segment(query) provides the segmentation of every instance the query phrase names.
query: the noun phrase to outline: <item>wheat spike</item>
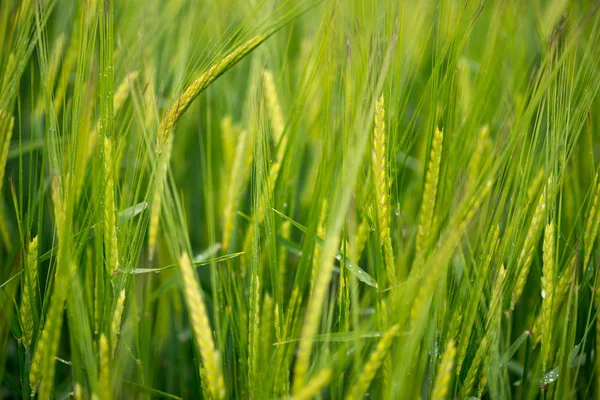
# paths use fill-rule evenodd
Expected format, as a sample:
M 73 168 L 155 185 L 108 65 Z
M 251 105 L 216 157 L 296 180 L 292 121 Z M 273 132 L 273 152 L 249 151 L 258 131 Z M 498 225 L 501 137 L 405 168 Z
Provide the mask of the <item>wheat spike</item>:
M 25 340 L 25 344 L 29 347 L 32 343 L 34 326 L 33 315 L 33 307 L 35 307 L 37 295 L 37 286 L 38 276 L 37 269 L 38 247 L 37 235 L 31 241 L 28 245 L 26 263 L 24 270 L 25 272 L 23 282 L 22 300 L 20 312 L 23 328 L 23 332 Z
M 168 110 L 161 121 L 160 130 L 157 140 L 157 151 L 161 153 L 170 136 L 175 124 L 196 97 L 221 75 L 236 64 L 265 40 L 267 36 L 260 34 L 245 42 L 236 48 L 225 57 L 211 66 L 189 85 L 188 87 L 172 105 Z
M 222 400 L 225 396 L 225 390 L 224 379 L 221 371 L 219 354 L 215 348 L 212 333 L 200 287 L 198 283 L 188 255 L 183 253 L 180 259 L 180 266 L 184 287 L 184 291 L 192 329 L 202 358 L 203 366 L 206 372 L 209 390 L 213 398 Z
M 456 347 L 454 339 L 449 340 L 443 353 L 440 365 L 439 365 L 431 397 L 432 400 L 442 400 L 446 399 L 452 376 L 452 371 L 454 363 L 454 359 L 456 354 Z
M 546 371 L 546 366 L 550 352 L 552 328 L 552 312 L 554 292 L 554 279 L 555 251 L 555 224 L 552 222 L 547 225 L 544 235 L 543 252 L 543 263 L 541 287 L 542 287 L 542 297 L 543 297 L 541 314 L 542 318 L 542 324 L 540 332 L 540 338 L 542 345 L 541 357 L 542 363 L 542 371 Z
M 436 127 L 432 141 L 429 161 L 424 185 L 422 202 L 419 215 L 418 232 L 416 240 L 416 259 L 424 256 L 425 247 L 429 242 L 432 229 L 433 214 L 435 208 L 438 186 L 440 165 L 443 147 L 443 132 Z
M 349 391 L 346 397 L 346 400 L 359 400 L 363 398 L 364 394 L 369 388 L 371 384 L 389 351 L 394 339 L 399 332 L 401 326 L 397 325 L 394 325 L 386 331 L 374 350 L 372 352 L 368 360 L 364 365 L 363 369 L 358 378 L 358 380 Z
M 512 293 L 510 309 L 513 310 L 523 291 L 526 282 L 533 256 L 534 250 L 543 226 L 543 219 L 545 215 L 546 205 L 550 201 L 551 197 L 553 181 L 553 177 L 550 176 L 545 190 L 540 194 L 537 206 L 530 224 L 522 250 L 517 261 L 517 266 L 518 276 Z
M 375 183 L 375 188 L 377 204 L 377 211 L 380 236 L 380 243 L 384 249 L 384 254 L 386 269 L 388 280 L 392 283 L 396 281 L 395 265 L 390 233 L 389 210 L 389 185 L 387 173 L 387 141 L 385 125 L 385 110 L 384 97 L 382 94 L 376 104 L 375 123 L 373 138 L 372 164 Z

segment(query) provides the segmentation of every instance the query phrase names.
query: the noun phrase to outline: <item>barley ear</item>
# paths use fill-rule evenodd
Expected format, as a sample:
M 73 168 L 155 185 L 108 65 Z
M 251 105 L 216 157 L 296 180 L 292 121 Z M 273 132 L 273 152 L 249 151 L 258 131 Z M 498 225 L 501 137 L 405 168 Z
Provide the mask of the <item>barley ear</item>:
M 325 368 L 319 372 L 314 378 L 310 380 L 304 388 L 296 394 L 289 399 L 291 400 L 309 400 L 315 398 L 324 387 L 330 382 L 332 376 L 332 372 L 330 368 Z
M 376 105 L 375 122 L 373 138 L 372 164 L 375 183 L 376 200 L 377 204 L 378 226 L 380 234 L 380 243 L 383 247 L 384 253 L 386 271 L 388 279 L 391 283 L 396 282 L 396 269 L 390 233 L 389 210 L 389 183 L 387 165 L 387 141 L 385 125 L 385 110 L 384 97 L 382 94 Z
M 550 175 L 546 190 L 541 193 L 528 230 L 525 241 L 517 262 L 517 270 L 518 276 L 512 293 L 511 300 L 510 309 L 513 310 L 522 293 L 526 283 L 536 244 L 539 238 L 543 225 L 543 221 L 547 204 L 551 199 L 552 188 L 553 184 L 553 177 Z
M 114 356 L 118 341 L 118 338 L 120 334 L 120 330 L 126 296 L 125 289 L 122 289 L 119 294 L 113 313 L 112 321 L 111 326 L 111 358 L 114 358 Z
M 446 400 L 452 376 L 452 371 L 456 352 L 456 348 L 454 339 L 449 340 L 443 353 L 440 365 L 439 365 L 431 397 L 432 400 Z
M 552 313 L 554 293 L 554 267 L 556 258 L 555 253 L 555 225 L 552 221 L 546 228 L 544 235 L 543 252 L 543 264 L 541 285 L 542 289 L 542 304 L 540 337 L 542 348 L 541 352 L 542 368 L 543 373 L 546 369 L 547 363 L 550 352 L 552 328 Z
M 0 108 L 0 192 L 3 185 L 5 170 L 12 133 L 14 125 L 14 118 L 8 113 Z
M 116 222 L 116 210 L 114 196 L 113 159 L 113 145 L 111 139 L 104 137 L 104 174 L 105 178 L 104 195 L 104 242 L 106 257 L 106 270 L 108 275 L 112 277 L 119 270 L 119 261 L 117 235 Z
M 37 297 L 37 287 L 38 275 L 37 271 L 38 245 L 37 236 L 32 239 L 27 248 L 26 263 L 24 270 L 25 273 L 23 281 L 22 300 L 20 311 L 21 318 L 24 337 L 26 346 L 31 346 L 33 337 L 34 325 L 33 315 Z
M 443 148 L 443 131 L 436 128 L 433 136 L 427 172 L 425 178 L 422 201 L 419 215 L 418 230 L 416 241 L 416 259 L 423 257 L 431 235 L 433 226 L 432 224 L 437 194 L 441 159 Z
M 358 378 L 358 380 L 352 387 L 346 396 L 346 400 L 358 400 L 362 399 L 364 395 L 369 388 L 371 384 L 388 353 L 395 337 L 399 333 L 400 327 L 399 325 L 394 325 L 386 331 L 367 361 L 364 365 L 363 369 Z
M 266 99 L 268 113 L 275 143 L 278 143 L 284 130 L 283 113 L 282 115 L 281 107 L 277 93 L 273 75 L 270 71 L 265 69 L 263 73 L 264 91 Z
M 211 394 L 214 399 L 223 399 L 225 396 L 225 388 L 224 379 L 221 370 L 219 358 L 219 354 L 216 350 L 208 317 L 204 302 L 202 297 L 202 293 L 187 253 L 183 253 L 180 258 L 180 267 L 184 288 L 185 298 L 188 308 L 190 322 L 202 360 L 208 382 L 208 387 Z
M 221 75 L 235 65 L 248 54 L 262 43 L 267 37 L 264 35 L 260 34 L 245 42 L 236 48 L 225 57 L 212 65 L 187 87 L 187 88 L 171 106 L 165 114 L 161 122 L 160 129 L 157 139 L 157 152 L 161 153 L 171 134 L 175 124 L 197 96 Z
M 587 270 L 593 247 L 595 241 L 600 227 L 600 211 L 599 207 L 600 189 L 600 180 L 597 172 L 595 180 L 596 186 L 592 205 L 589 212 L 584 235 L 584 262 L 583 260 L 584 276 Z

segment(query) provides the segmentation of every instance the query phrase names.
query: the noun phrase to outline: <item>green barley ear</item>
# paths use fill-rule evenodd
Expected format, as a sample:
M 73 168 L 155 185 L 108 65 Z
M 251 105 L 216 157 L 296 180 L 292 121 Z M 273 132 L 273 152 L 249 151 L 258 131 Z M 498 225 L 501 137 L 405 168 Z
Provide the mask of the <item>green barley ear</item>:
M 358 263 L 361 256 L 363 252 L 369 237 L 371 230 L 367 218 L 363 217 L 359 226 L 356 232 L 354 240 L 354 246 L 350 250 L 351 260 Z
M 377 102 L 376 107 L 373 140 L 372 165 L 375 183 L 376 200 L 377 204 L 378 226 L 380 233 L 380 243 L 384 249 L 385 264 L 388 280 L 392 283 L 396 281 L 396 269 L 390 233 L 389 210 L 389 183 L 387 165 L 387 140 L 385 126 L 385 110 L 384 97 L 382 94 Z
M 358 378 L 358 380 L 352 387 L 346 396 L 346 400 L 361 400 L 371 384 L 388 353 L 395 337 L 399 334 L 400 326 L 398 325 L 394 325 L 386 331 L 367 361 L 364 365 L 363 369 Z
M 112 141 L 106 137 L 104 139 L 104 174 L 105 178 L 104 195 L 104 242 L 106 257 L 106 270 L 108 275 L 112 277 L 119 270 L 119 261 L 117 237 L 116 224 L 116 211 L 114 195 L 113 160 L 113 148 Z
M 484 125 L 480 130 L 472 157 L 469 164 L 469 170 L 468 175 L 469 181 L 472 185 L 476 182 L 479 175 L 486 152 L 490 146 L 489 129 L 489 125 Z
M 266 99 L 266 104 L 275 143 L 278 143 L 284 130 L 283 116 L 274 80 L 273 75 L 270 71 L 265 69 L 263 73 L 264 91 Z
M 540 338 L 542 345 L 541 355 L 542 365 L 542 372 L 546 372 L 546 366 L 550 352 L 550 348 L 552 337 L 552 314 L 554 291 L 554 267 L 556 258 L 555 253 L 555 225 L 552 221 L 546 228 L 544 235 L 543 252 L 543 264 L 541 285 L 542 289 L 542 295 L 543 299 L 542 304 L 541 318 L 542 324 L 540 334 Z
M 323 254 L 319 257 L 318 268 L 318 272 L 310 295 L 300 336 L 297 353 L 297 357 L 294 369 L 293 394 L 297 394 L 304 388 L 306 376 L 310 365 L 310 358 L 314 337 L 317 332 L 321 318 L 321 310 L 325 300 L 333 269 L 333 260 L 339 247 L 339 238 L 337 235 L 334 240 L 330 240 L 331 246 L 324 246 L 321 252 Z
M 225 398 L 225 387 L 223 375 L 221 371 L 219 354 L 215 348 L 211 329 L 201 290 L 197 280 L 188 255 L 184 252 L 180 258 L 179 262 L 184 288 L 185 298 L 188 308 L 190 322 L 202 360 L 208 382 L 208 387 L 211 394 L 214 399 L 221 399 Z
M 48 339 L 48 330 L 44 328 L 41 333 L 37 340 L 35 348 L 33 354 L 29 372 L 29 379 L 31 394 L 32 398 L 34 396 L 41 382 L 42 376 L 42 370 L 43 356 L 46 350 Z
M 309 400 L 314 398 L 318 396 L 322 389 L 330 382 L 332 375 L 332 371 L 328 368 L 324 368 L 312 379 L 305 385 L 303 389 L 289 399 L 292 400 Z
M 433 214 L 435 208 L 438 186 L 441 159 L 443 148 L 443 132 L 436 127 L 433 137 L 431 147 L 430 156 L 425 179 L 421 208 L 419 213 L 418 232 L 416 240 L 416 259 L 418 260 L 425 256 L 424 251 L 429 242 L 432 229 Z
M 38 273 L 37 271 L 38 245 L 37 236 L 32 239 L 27 248 L 26 263 L 24 270 L 25 274 L 23 280 L 22 301 L 20 311 L 24 337 L 26 346 L 30 347 L 32 343 L 34 326 L 33 314 L 36 306 Z
M 2 189 L 5 171 L 5 166 L 7 161 L 8 153 L 14 125 L 14 118 L 8 113 L 0 108 L 0 191 Z
M 257 394 L 256 392 L 258 369 L 258 359 L 260 327 L 260 281 L 258 275 L 254 274 L 251 278 L 250 289 L 250 318 L 248 319 L 249 327 L 248 326 L 249 334 L 248 344 L 249 348 L 248 353 L 248 380 L 250 388 L 250 398 L 255 398 Z
M 171 136 L 167 141 L 163 152 L 159 157 L 155 180 L 154 179 L 155 184 L 151 209 L 150 221 L 148 231 L 148 236 L 149 262 L 152 262 L 158 237 L 158 233 L 160 220 L 163 190 L 165 184 L 165 180 L 169 164 L 170 154 L 172 150 L 173 143 L 173 139 Z
M 439 365 L 431 397 L 432 400 L 446 400 L 452 377 L 452 371 L 454 363 L 454 359 L 456 354 L 456 347 L 454 339 L 449 340 L 443 353 L 440 365 Z
M 466 398 L 474 389 L 476 379 L 479 373 L 480 368 L 485 362 L 489 362 L 490 351 L 490 347 L 495 341 L 498 334 L 498 329 L 495 325 L 495 320 L 501 309 L 503 297 L 503 288 L 506 275 L 506 269 L 502 265 L 496 279 L 492 293 L 485 329 L 485 333 L 477 350 L 466 376 L 461 392 L 461 398 Z
M 593 247 L 595 241 L 600 227 L 600 212 L 599 208 L 600 188 L 600 180 L 597 172 L 594 182 L 596 186 L 595 188 L 593 202 L 589 212 L 584 235 L 584 254 L 583 271 L 584 277 L 587 270 Z
M 553 178 L 551 174 L 545 190 L 540 194 L 538 202 L 526 236 L 525 242 L 517 261 L 517 266 L 518 276 L 512 294 L 510 308 L 512 312 L 523 291 L 527 278 L 531 264 L 535 247 L 542 229 L 547 203 L 551 200 L 551 196 L 553 192 Z
M 465 314 L 464 328 L 461 333 L 461 336 L 459 340 L 457 362 L 457 374 L 460 375 L 464 359 L 466 355 L 474 325 L 474 322 L 477 315 L 477 307 L 482 296 L 489 269 L 496 254 L 500 240 L 500 226 L 495 227 L 491 241 L 491 245 L 487 252 L 487 254 L 480 271 L 480 275 L 476 281 L 474 286 L 470 293 L 470 297 L 467 310 Z
M 223 218 L 224 223 L 223 228 L 223 248 L 226 249 L 230 248 L 231 238 L 235 224 L 236 210 L 242 196 L 243 189 L 248 177 L 248 166 L 251 162 L 252 153 L 250 143 L 250 136 L 246 130 L 242 130 L 238 139 L 230 177 Z
M 120 334 L 120 330 L 124 308 L 125 301 L 126 295 L 125 289 L 122 289 L 117 300 L 113 314 L 111 326 L 111 358 L 114 358 L 114 354 L 117 346 L 118 338 Z
M 99 370 L 99 382 L 98 384 L 102 399 L 110 399 L 110 392 L 111 394 L 110 385 L 111 385 L 110 378 L 110 353 L 109 344 L 105 334 L 101 334 L 99 340 L 98 346 Z
M 157 138 L 157 152 L 161 153 L 170 136 L 175 124 L 191 104 L 195 98 L 220 76 L 240 61 L 248 54 L 262 43 L 267 38 L 264 34 L 260 34 L 245 42 L 236 48 L 224 58 L 212 65 L 195 80 L 189 86 L 171 106 L 165 114 L 161 122 L 159 134 Z

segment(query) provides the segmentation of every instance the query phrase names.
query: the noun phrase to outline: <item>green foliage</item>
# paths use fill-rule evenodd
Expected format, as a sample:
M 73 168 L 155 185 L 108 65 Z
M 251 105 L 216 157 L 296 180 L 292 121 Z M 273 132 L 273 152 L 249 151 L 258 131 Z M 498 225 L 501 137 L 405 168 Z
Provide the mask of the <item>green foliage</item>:
M 600 262 L 600 164 L 600 6 L 597 0 L 504 1 L 286 0 L 4 0 L 0 2 L 0 398 L 214 398 L 377 399 L 482 397 L 491 399 L 588 398 L 600 395 L 600 324 L 597 273 Z

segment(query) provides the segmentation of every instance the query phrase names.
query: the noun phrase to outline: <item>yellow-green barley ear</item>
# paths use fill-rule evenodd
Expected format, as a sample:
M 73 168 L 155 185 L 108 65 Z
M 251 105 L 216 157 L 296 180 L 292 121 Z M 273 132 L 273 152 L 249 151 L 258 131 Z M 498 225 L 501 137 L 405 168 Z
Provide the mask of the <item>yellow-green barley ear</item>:
M 593 202 L 589 212 L 589 214 L 586 225 L 586 229 L 584 235 L 584 263 L 583 261 L 584 277 L 587 270 L 593 247 L 594 243 L 596 239 L 600 225 L 600 211 L 599 207 L 600 189 L 600 180 L 597 172 L 594 182 L 595 182 L 595 188 Z
M 321 312 L 329 285 L 333 269 L 333 260 L 339 247 L 339 235 L 330 240 L 326 240 L 321 252 L 321 256 L 318 265 L 318 272 L 310 296 L 305 314 L 305 318 L 300 335 L 296 361 L 294 369 L 293 393 L 297 394 L 304 388 L 306 376 L 310 365 L 310 358 L 314 337 L 317 332 L 321 318 Z
M 120 334 L 120 331 L 126 296 L 125 289 L 122 289 L 117 300 L 113 313 L 111 327 L 111 358 L 114 358 L 114 354 L 117 346 L 118 338 Z
M 399 334 L 400 326 L 398 325 L 394 325 L 386 331 L 367 361 L 364 365 L 356 383 L 352 387 L 349 391 L 346 397 L 346 400 L 361 400 L 371 384 L 388 353 L 395 337 Z
M 418 232 L 416 239 L 416 259 L 419 260 L 426 255 L 424 253 L 431 238 L 433 215 L 435 207 L 438 187 L 439 175 L 441 159 L 443 148 L 443 131 L 436 128 L 433 136 L 428 166 L 425 178 L 421 208 L 419 213 Z
M 228 249 L 231 243 L 231 239 L 235 225 L 236 210 L 242 195 L 242 192 L 247 180 L 252 154 L 250 143 L 251 138 L 247 131 L 243 130 L 240 134 L 238 139 L 232 168 L 229 183 L 228 193 L 226 197 L 226 204 L 224 209 L 223 242 L 224 249 Z
M 460 375 L 464 359 L 466 355 L 474 325 L 474 322 L 477 315 L 477 307 L 482 296 L 485 283 L 487 280 L 488 272 L 499 245 L 500 239 L 500 227 L 496 225 L 490 244 L 491 244 L 486 257 L 481 267 L 480 275 L 469 295 L 471 299 L 465 317 L 464 326 L 459 339 L 458 352 L 456 364 L 457 375 Z
M 98 387 L 100 391 L 102 400 L 107 400 L 111 398 L 111 389 L 110 366 L 110 352 L 109 343 L 107 338 L 105 334 L 101 334 L 99 339 L 98 348 L 98 354 L 99 378 Z
M 552 221 L 546 228 L 544 235 L 543 252 L 543 262 L 541 286 L 542 288 L 542 310 L 541 314 L 542 318 L 542 324 L 540 332 L 540 337 L 542 348 L 541 352 L 542 368 L 542 373 L 545 373 L 548 359 L 550 352 L 550 348 L 552 337 L 552 327 L 554 288 L 554 273 L 556 256 L 555 255 L 555 225 Z
M 262 309 L 260 320 L 260 342 L 259 365 L 269 365 L 271 358 L 273 348 L 274 304 L 273 299 L 269 294 L 265 294 Z M 264 379 L 266 375 L 267 371 L 263 370 L 258 370 L 261 377 L 260 379 Z
M 12 133 L 14 125 L 14 118 L 7 112 L 1 109 L 0 110 L 0 192 L 3 185 L 5 170 L 6 163 L 8 155 Z
M 38 252 L 38 242 L 37 236 L 32 239 L 27 248 L 26 263 L 24 270 L 24 275 L 22 283 L 22 301 L 20 311 L 23 333 L 26 346 L 30 347 L 32 343 L 34 328 L 34 321 L 33 317 L 36 307 L 38 274 L 37 270 Z
M 195 341 L 200 353 L 206 374 L 209 391 L 213 399 L 221 399 L 225 398 L 225 386 L 220 364 L 220 356 L 215 347 L 211 329 L 201 291 L 189 258 L 188 253 L 183 253 L 180 258 L 179 262 L 184 289 L 186 303 L 188 308 L 189 317 L 192 330 L 194 333 Z
M 480 130 L 472 157 L 470 161 L 469 166 L 468 179 L 472 184 L 476 183 L 481 170 L 483 160 L 490 145 L 489 132 L 489 125 L 484 125 Z
M 316 242 L 315 240 L 312 259 L 311 280 L 310 293 L 312 293 L 316 279 L 318 274 L 319 262 L 321 254 L 321 245 Z M 325 228 L 324 226 L 326 218 L 327 212 L 327 201 L 324 201 L 320 213 L 319 221 L 316 233 L 318 237 L 325 238 Z
M 321 391 L 330 381 L 332 377 L 332 371 L 328 368 L 324 368 L 313 378 L 296 394 L 291 397 L 290 396 L 290 400 L 309 400 L 314 398 L 318 396 Z
M 452 378 L 452 373 L 456 352 L 456 348 L 454 339 L 449 340 L 443 353 L 440 365 L 439 365 L 431 397 L 432 400 L 446 400 Z
M 375 185 L 377 207 L 378 225 L 380 236 L 380 244 L 383 248 L 387 276 L 390 283 L 396 282 L 396 268 L 391 240 L 390 230 L 389 201 L 389 182 L 387 164 L 387 138 L 385 126 L 385 110 L 384 97 L 382 94 L 377 102 L 376 107 L 373 140 L 372 163 Z
M 248 355 L 248 378 L 250 393 L 250 398 L 255 398 L 257 394 L 256 386 L 257 387 L 258 364 L 259 336 L 261 334 L 260 329 L 260 281 L 258 275 L 254 274 L 251 278 L 250 291 L 250 318 L 248 319 L 249 325 L 248 329 L 249 333 L 248 346 L 249 344 Z
M 284 130 L 283 116 L 274 80 L 273 75 L 270 71 L 265 69 L 263 72 L 264 92 L 265 93 L 267 109 L 275 143 L 278 143 Z
M 495 340 L 498 328 L 493 325 L 498 314 L 501 310 L 503 297 L 503 288 L 506 275 L 506 269 L 502 265 L 496 279 L 490 302 L 486 324 L 485 333 L 477 350 L 466 377 L 461 392 L 461 398 L 467 398 L 475 387 L 475 381 L 479 374 L 480 368 L 489 358 L 490 346 Z
M 150 221 L 148 231 L 149 262 L 153 261 L 157 241 L 160 222 L 160 218 L 162 203 L 162 199 L 166 176 L 168 169 L 170 156 L 173 144 L 173 139 L 171 136 L 166 144 L 163 153 L 159 155 L 157 168 L 155 172 L 154 183 L 153 201 L 151 207 Z
M 517 280 L 513 289 L 510 307 L 512 312 L 523 291 L 527 278 L 531 264 L 535 247 L 540 235 L 546 211 L 547 203 L 551 201 L 553 192 L 553 177 L 550 176 L 545 190 L 541 193 L 529 227 L 523 247 L 517 261 Z
M 114 197 L 115 193 L 114 189 L 113 166 L 113 144 L 111 139 L 104 137 L 104 175 L 105 179 L 104 194 L 104 244 L 106 261 L 105 262 L 107 274 L 112 277 L 119 269 L 119 262 L 118 245 L 116 223 L 116 210 Z
M 197 78 L 188 87 L 171 106 L 165 114 L 161 122 L 160 129 L 157 139 L 157 152 L 161 153 L 171 134 L 175 124 L 190 105 L 194 99 L 221 75 L 236 64 L 248 54 L 262 43 L 267 38 L 264 34 L 260 34 L 245 42 L 236 48 L 224 58 L 212 65 Z
M 361 222 L 357 229 L 354 241 L 354 245 L 351 251 L 351 260 L 358 263 L 361 256 L 363 252 L 369 237 L 371 229 L 368 222 L 367 218 L 363 217 Z

